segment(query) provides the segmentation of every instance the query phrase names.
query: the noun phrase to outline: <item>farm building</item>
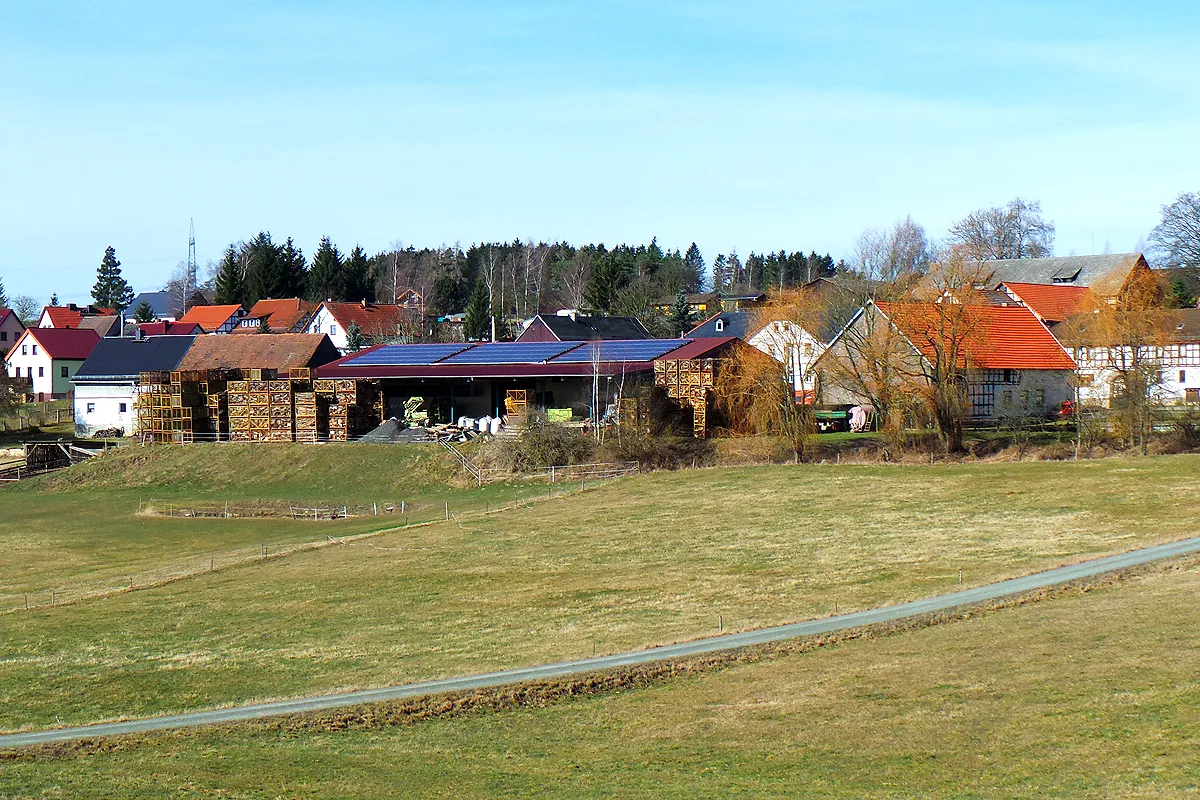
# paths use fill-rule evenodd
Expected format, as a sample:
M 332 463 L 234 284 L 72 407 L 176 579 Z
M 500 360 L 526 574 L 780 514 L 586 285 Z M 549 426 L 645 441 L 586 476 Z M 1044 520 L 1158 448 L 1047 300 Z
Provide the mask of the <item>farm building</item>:
M 232 332 L 238 325 L 245 312 L 241 305 L 233 304 L 229 305 L 199 305 L 191 307 L 177 322 L 187 325 L 199 325 L 206 334 L 227 334 Z
M 162 336 L 147 338 L 105 338 L 98 343 L 73 377 L 76 435 L 93 436 L 99 431 L 119 431 L 122 437 L 136 433 L 139 377 L 144 372 L 175 370 L 191 345 L 194 337 L 186 336 Z
M 505 401 L 510 391 L 523 392 L 529 405 L 549 409 L 571 409 L 578 417 L 601 418 L 623 398 L 632 397 L 638 387 L 649 387 L 655 384 L 656 362 L 675 359 L 696 360 L 719 358 L 737 344 L 733 337 L 706 339 L 651 339 L 586 342 L 534 342 L 380 345 L 346 356 L 319 369 L 322 379 L 378 380 L 384 416 L 404 417 L 406 403 L 413 398 L 421 398 L 433 421 L 447 422 L 462 417 L 503 416 L 506 410 Z
M 12 309 L 0 307 L 0 356 L 5 355 L 26 328 L 16 313 Z
M 938 370 L 951 368 L 966 371 L 971 420 L 985 420 L 1017 415 L 1039 415 L 1053 413 L 1063 402 L 1072 399 L 1073 360 L 1041 321 L 1024 306 L 972 305 L 868 302 L 838 335 L 814 366 L 818 376 L 820 402 L 826 405 L 869 405 L 868 387 L 910 396 L 922 393 Z
M 38 401 L 65 398 L 72 389 L 71 379 L 99 342 L 101 337 L 94 331 L 69 328 L 28 328 L 18 338 L 10 350 L 6 359 L 10 376 L 27 380 L 31 385 L 31 396 Z
M 303 329 L 308 334 L 326 334 L 341 353 L 347 352 L 350 325 L 356 325 L 369 346 L 401 337 L 405 329 L 420 321 L 418 306 L 376 304 L 363 301 L 358 303 L 325 301 L 318 306 Z
M 246 334 L 259 333 L 264 325 L 270 333 L 298 333 L 304 330 L 315 309 L 316 304 L 296 298 L 274 300 L 270 299 L 259 300 L 240 321 L 238 325 L 232 332 L 238 334 Z
M 1116 298 L 1129 286 L 1151 270 L 1142 253 L 1127 253 L 1056 257 L 979 261 L 979 272 L 988 276 L 989 288 L 998 287 L 1002 284 L 1032 284 L 1075 287 L 1086 287 L 1107 300 Z
M 562 311 L 555 314 L 537 314 L 514 341 L 521 342 L 548 342 L 645 339 L 649 337 L 648 331 L 636 317 L 596 317 L 579 315 L 572 311 Z

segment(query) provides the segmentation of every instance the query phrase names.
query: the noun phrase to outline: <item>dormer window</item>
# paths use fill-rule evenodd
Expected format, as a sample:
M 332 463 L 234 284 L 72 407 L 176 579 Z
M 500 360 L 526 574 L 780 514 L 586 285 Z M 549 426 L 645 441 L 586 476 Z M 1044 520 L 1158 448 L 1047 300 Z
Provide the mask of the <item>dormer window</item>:
M 724 321 L 719 319 L 715 323 L 715 331 L 719 333 L 724 330 Z

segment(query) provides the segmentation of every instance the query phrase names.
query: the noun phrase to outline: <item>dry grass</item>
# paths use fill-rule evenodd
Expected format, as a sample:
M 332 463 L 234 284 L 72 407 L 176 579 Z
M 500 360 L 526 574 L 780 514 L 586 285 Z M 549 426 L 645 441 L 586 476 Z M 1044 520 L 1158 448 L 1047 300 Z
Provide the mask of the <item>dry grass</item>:
M 132 737 L 62 755 L 3 762 L 0 794 L 21 797 L 452 797 L 865 797 L 980 798 L 1018 797 L 1195 798 L 1200 781 L 1200 691 L 1195 620 L 1200 613 L 1200 569 L 1154 572 L 1105 590 L 994 612 L 968 621 L 771 659 L 621 693 L 565 700 L 547 708 L 470 714 L 406 726 L 303 734 L 293 729 L 225 728 Z
M 134 716 L 504 668 L 713 634 L 720 614 L 726 630 L 758 626 L 928 596 L 963 585 L 977 584 L 1095 555 L 1189 535 L 1200 507 L 1196 456 L 1065 464 L 979 465 L 929 468 L 801 467 L 718 469 L 647 475 L 507 514 L 393 534 L 86 604 L 0 618 L 6 650 L 0 661 L 0 726 L 6 728 L 84 722 L 125 714 Z

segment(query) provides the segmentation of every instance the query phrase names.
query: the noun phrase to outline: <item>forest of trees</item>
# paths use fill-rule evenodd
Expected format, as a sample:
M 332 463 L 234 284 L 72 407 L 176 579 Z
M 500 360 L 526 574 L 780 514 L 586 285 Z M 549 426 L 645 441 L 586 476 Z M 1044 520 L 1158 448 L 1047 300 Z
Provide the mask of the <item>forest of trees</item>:
M 684 251 L 662 249 L 656 239 L 645 245 L 584 245 L 523 241 L 476 244 L 464 250 L 461 246 L 395 249 L 368 257 L 358 245 L 345 255 L 325 236 L 311 258 L 306 258 L 290 237 L 279 244 L 265 231 L 246 242 L 229 246 L 210 280 L 216 303 L 241 303 L 248 307 L 259 299 L 301 296 L 313 300 L 388 302 L 410 287 L 423 294 L 428 314 L 441 315 L 465 311 L 478 285 L 489 314 L 512 319 L 567 307 L 604 315 L 630 315 L 656 322 L 652 309 L 657 301 L 673 299 L 678 291 L 762 292 L 795 287 L 846 267 L 826 254 L 781 251 L 763 254 L 750 253 L 743 261 L 735 251 L 715 257 L 710 268 L 694 242 Z

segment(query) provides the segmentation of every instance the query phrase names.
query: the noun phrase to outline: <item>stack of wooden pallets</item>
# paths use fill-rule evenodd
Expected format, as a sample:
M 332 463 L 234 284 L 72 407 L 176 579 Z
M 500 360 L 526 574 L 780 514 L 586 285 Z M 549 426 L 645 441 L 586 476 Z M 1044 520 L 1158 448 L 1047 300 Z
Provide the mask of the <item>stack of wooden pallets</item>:
M 707 434 L 707 415 L 709 395 L 715 384 L 715 359 L 659 359 L 654 362 L 655 374 L 655 383 L 667 391 L 668 396 L 693 409 L 693 432 L 696 437 L 704 439 Z

